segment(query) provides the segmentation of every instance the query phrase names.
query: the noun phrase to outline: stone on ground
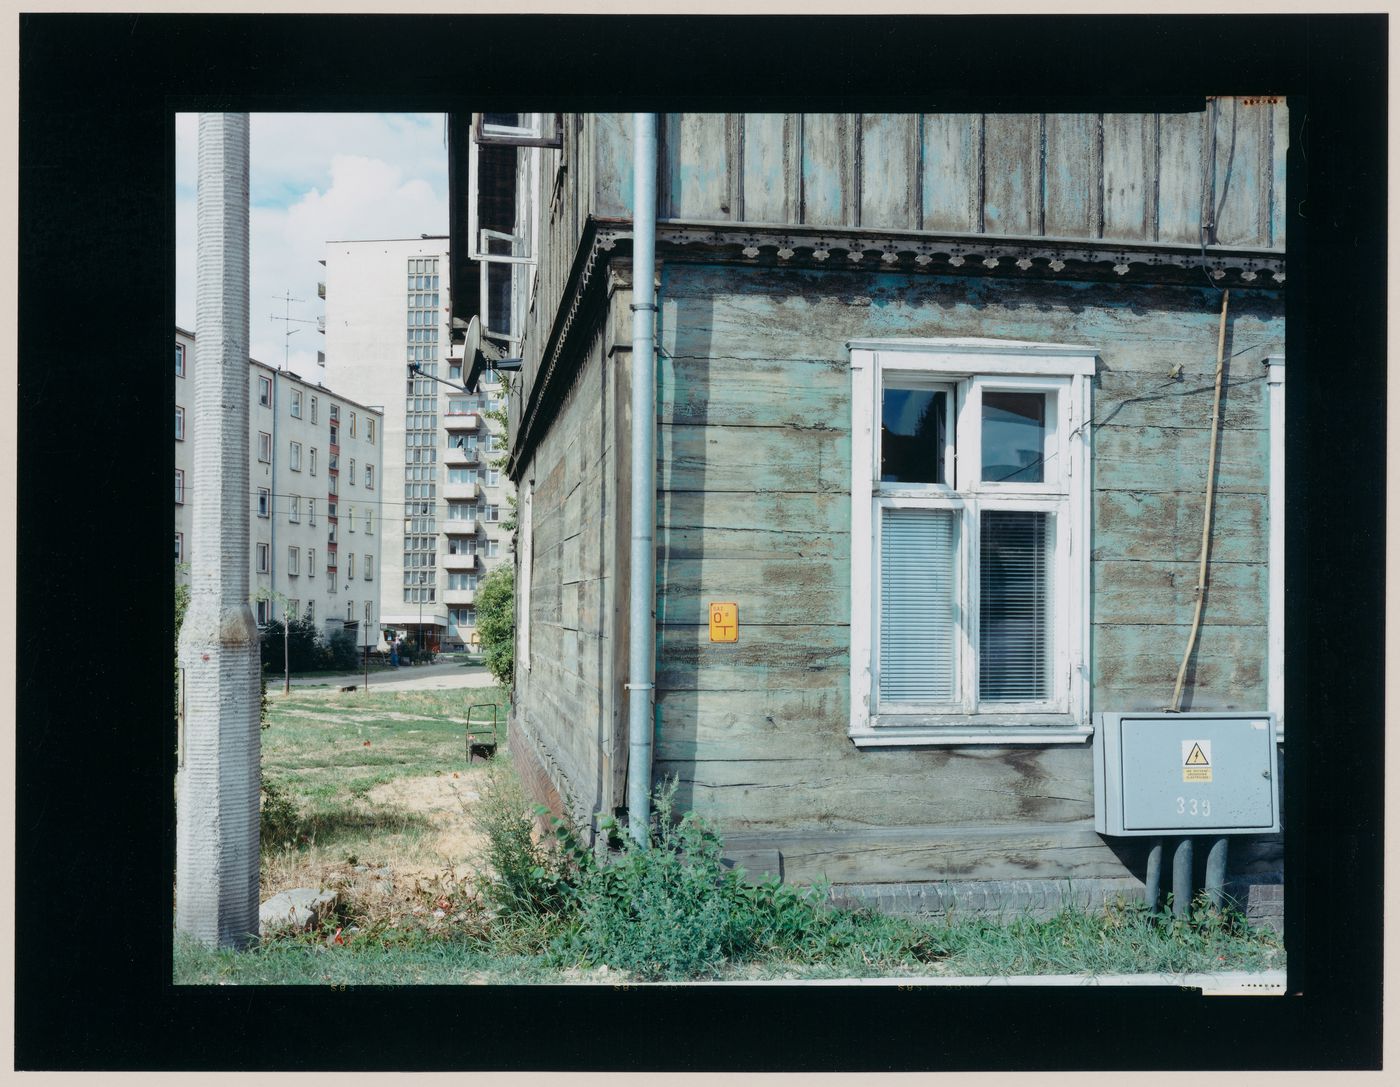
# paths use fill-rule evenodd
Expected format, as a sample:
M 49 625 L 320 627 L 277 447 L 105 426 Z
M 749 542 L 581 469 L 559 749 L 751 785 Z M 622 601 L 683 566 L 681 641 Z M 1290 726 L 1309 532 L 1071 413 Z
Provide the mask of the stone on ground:
M 297 888 L 279 893 L 261 904 L 259 911 L 259 935 L 264 938 L 279 932 L 294 931 L 306 931 L 315 927 L 334 910 L 338 902 L 338 892 L 304 888 Z

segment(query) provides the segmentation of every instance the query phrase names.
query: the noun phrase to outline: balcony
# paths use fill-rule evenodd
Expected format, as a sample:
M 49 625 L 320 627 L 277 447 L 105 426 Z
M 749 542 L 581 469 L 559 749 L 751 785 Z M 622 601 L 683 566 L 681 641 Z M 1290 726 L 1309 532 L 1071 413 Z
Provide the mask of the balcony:
M 460 536 L 476 536 L 480 530 L 480 525 L 475 519 L 465 520 L 448 519 L 443 522 L 443 530 L 447 535 Z
M 444 602 L 448 605 L 473 605 L 475 600 L 475 590 L 467 589 L 446 589 L 443 595 Z
M 480 416 L 474 412 L 461 412 L 457 413 L 447 413 L 443 415 L 444 425 L 449 432 L 475 432 L 480 429 L 481 423 Z
M 465 450 L 457 447 L 450 442 L 444 452 L 443 463 L 449 466 L 473 466 L 477 464 L 479 455 L 477 449 Z
M 465 553 L 459 554 L 447 553 L 441 557 L 444 569 L 455 572 L 462 571 L 470 571 L 478 569 L 478 556 L 474 553 Z
M 480 492 L 480 485 L 476 482 L 448 482 L 443 485 L 443 497 L 448 500 L 473 500 L 477 498 Z

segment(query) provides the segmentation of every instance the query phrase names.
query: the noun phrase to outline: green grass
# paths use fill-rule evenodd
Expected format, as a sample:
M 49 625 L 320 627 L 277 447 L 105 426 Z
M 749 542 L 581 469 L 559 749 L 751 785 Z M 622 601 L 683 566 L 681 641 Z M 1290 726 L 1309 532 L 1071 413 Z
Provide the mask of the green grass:
M 1273 933 L 1250 929 L 1237 914 L 1197 909 L 1189 922 L 1149 916 L 1140 908 L 1121 905 L 1092 913 L 1069 909 L 1049 919 L 964 916 L 917 920 L 826 906 L 819 893 L 786 886 L 745 887 L 723 873 L 719 839 L 701 823 L 688 822 L 663 835 L 649 855 L 625 854 L 597 867 L 562 827 L 563 854 L 538 853 L 528 831 L 532 816 L 502 748 L 495 764 L 467 763 L 463 727 L 469 705 L 504 701 L 503 691 L 482 689 L 343 693 L 302 689 L 270 700 L 269 728 L 262 733 L 264 771 L 282 806 L 283 845 L 264 843 L 263 897 L 295 885 L 343 887 L 337 926 L 347 943 L 327 946 L 325 933 L 274 940 L 246 952 L 210 952 L 177 940 L 174 979 L 179 984 L 355 984 L 543 983 L 698 978 L 728 980 L 1064 974 L 1196 973 L 1283 968 L 1284 950 Z M 391 868 L 395 887 L 379 898 L 356 881 L 353 865 Z M 514 874 L 521 895 L 505 896 L 470 871 L 476 863 Z M 473 825 L 483 844 L 464 846 L 459 835 Z

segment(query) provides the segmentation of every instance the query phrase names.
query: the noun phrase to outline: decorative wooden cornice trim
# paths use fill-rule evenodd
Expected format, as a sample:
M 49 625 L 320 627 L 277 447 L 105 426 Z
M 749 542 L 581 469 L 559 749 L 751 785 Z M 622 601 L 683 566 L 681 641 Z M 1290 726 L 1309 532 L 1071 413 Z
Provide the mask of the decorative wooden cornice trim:
M 1200 285 L 1209 282 L 1217 286 L 1278 291 L 1286 279 L 1284 254 L 1271 250 L 1148 243 L 1129 244 L 1081 239 L 1003 237 L 973 234 L 874 231 L 867 229 L 663 220 L 657 224 L 657 256 L 664 260 L 725 262 L 756 267 L 815 268 L 953 275 L 999 276 L 1048 280 Z M 606 296 L 606 268 L 615 256 L 631 256 L 632 228 L 630 220 L 588 218 L 554 320 L 507 465 L 507 474 L 515 481 L 538 443 L 542 427 L 572 385 L 575 372 L 562 369 L 562 360 L 576 354 L 579 339 L 593 326 L 590 317 Z
M 839 268 L 969 275 L 995 274 L 1049 279 L 1145 282 L 1201 282 L 1202 271 L 1214 285 L 1279 290 L 1285 279 L 1285 255 L 1273 250 L 1171 244 L 908 231 L 894 232 L 833 227 L 817 228 L 665 220 L 657 224 L 658 251 L 667 258 L 719 260 L 762 266 Z

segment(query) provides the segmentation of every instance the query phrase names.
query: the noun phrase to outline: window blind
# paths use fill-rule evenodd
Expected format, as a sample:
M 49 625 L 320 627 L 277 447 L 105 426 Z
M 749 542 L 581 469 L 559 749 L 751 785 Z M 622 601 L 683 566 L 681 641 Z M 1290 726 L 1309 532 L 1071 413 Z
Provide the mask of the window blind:
M 957 553 L 956 514 L 949 510 L 890 508 L 881 510 L 879 696 L 883 702 L 949 702 L 956 698 L 956 628 L 955 615 Z
M 1025 702 L 1045 700 L 1050 696 L 1050 608 L 1049 545 L 1050 515 L 1043 512 L 985 510 L 981 518 L 979 676 L 979 700 L 983 702 Z

